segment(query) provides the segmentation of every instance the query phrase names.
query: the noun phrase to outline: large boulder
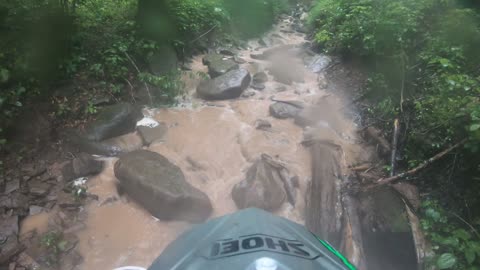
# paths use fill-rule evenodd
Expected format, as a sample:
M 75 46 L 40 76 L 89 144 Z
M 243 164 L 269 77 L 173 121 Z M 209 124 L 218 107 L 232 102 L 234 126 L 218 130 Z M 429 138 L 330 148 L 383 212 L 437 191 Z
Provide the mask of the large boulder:
M 281 102 L 276 102 L 271 105 L 270 104 L 269 111 L 270 113 L 273 117 L 281 119 L 292 118 L 296 117 L 303 109 L 302 105 L 300 102 L 292 101 L 279 101 Z
M 141 117 L 141 112 L 133 107 L 131 104 L 125 103 L 121 103 L 106 107 L 100 112 L 96 118 L 96 120 L 88 124 L 86 128 L 86 138 L 92 141 L 101 141 L 110 138 L 115 137 L 129 133 L 135 130 L 137 120 Z
M 237 69 L 228 72 L 214 79 L 208 80 L 201 82 L 197 88 L 197 92 L 199 96 L 205 99 L 212 100 L 218 100 L 231 99 L 239 97 L 246 88 L 250 85 L 251 79 L 250 73 L 244 69 Z
M 209 74 L 211 78 L 215 78 L 224 74 L 232 70 L 240 68 L 239 67 L 239 66 L 234 60 L 230 59 L 226 59 L 221 55 L 215 54 L 204 56 L 203 63 L 209 67 Z
M 121 186 L 128 195 L 148 210 L 151 214 L 160 219 L 165 220 L 179 220 L 197 223 L 203 222 L 209 216 L 212 211 L 212 205 L 207 195 L 194 187 L 187 182 L 183 173 L 180 168 L 173 164 L 166 158 L 160 154 L 144 150 L 139 150 L 124 155 L 117 161 L 114 167 L 115 176 L 119 179 Z
M 235 185 L 232 191 L 232 197 L 238 208 L 242 209 L 245 208 L 254 207 L 272 211 L 278 209 L 284 202 L 287 196 L 284 186 L 284 182 L 281 169 L 271 162 L 271 158 L 267 155 L 262 155 L 262 157 L 254 163 L 247 172 L 246 179 Z

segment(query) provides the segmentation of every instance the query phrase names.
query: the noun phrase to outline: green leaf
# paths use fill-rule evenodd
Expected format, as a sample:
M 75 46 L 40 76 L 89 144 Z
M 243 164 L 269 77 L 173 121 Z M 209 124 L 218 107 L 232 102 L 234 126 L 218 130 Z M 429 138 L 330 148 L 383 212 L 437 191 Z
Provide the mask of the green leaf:
M 463 229 L 458 229 L 454 231 L 453 234 L 457 237 L 465 241 L 469 240 L 471 237 L 470 233 Z
M 426 216 L 431 218 L 432 220 L 437 221 L 441 218 L 441 216 L 439 212 L 432 208 L 430 208 L 426 210 Z
M 470 126 L 470 131 L 475 131 L 479 129 L 480 129 L 480 124 L 474 124 Z
M 465 257 L 468 263 L 471 264 L 475 261 L 476 256 L 475 252 L 471 249 L 466 249 L 465 252 Z
M 456 258 L 453 254 L 449 253 L 443 253 L 437 260 L 437 267 L 440 269 L 448 269 L 452 267 L 457 263 L 457 259 Z
M 4 83 L 7 82 L 10 77 L 10 73 L 7 69 L 1 68 L 0 69 L 0 83 Z

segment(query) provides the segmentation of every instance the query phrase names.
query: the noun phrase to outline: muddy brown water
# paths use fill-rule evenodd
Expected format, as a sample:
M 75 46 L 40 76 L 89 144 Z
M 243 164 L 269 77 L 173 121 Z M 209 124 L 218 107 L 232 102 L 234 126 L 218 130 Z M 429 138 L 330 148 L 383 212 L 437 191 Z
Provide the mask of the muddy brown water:
M 201 79 L 197 72 L 207 72 L 207 68 L 201 62 L 203 55 L 199 55 L 192 61 L 191 70 L 184 77 L 186 88 L 178 106 L 166 109 L 145 109 L 144 114 L 168 125 L 169 129 L 163 141 L 151 145 L 146 149 L 162 154 L 181 168 L 190 183 L 207 194 L 212 202 L 214 210 L 211 218 L 238 211 L 231 197 L 232 186 L 245 178 L 245 172 L 256 158 L 265 153 L 284 162 L 292 174 L 299 176 L 300 187 L 297 196 L 297 205 L 293 207 L 286 203 L 274 213 L 304 225 L 305 203 L 304 199 L 311 174 L 309 151 L 300 143 L 306 138 L 330 139 L 343 148 L 340 166 L 345 167 L 368 160 L 368 153 L 357 142 L 356 128 L 352 119 L 345 117 L 343 112 L 344 104 L 342 97 L 325 89 L 325 77 L 323 73 L 316 74 L 308 71 L 300 58 L 295 59 L 284 69 L 304 72 L 304 82 L 285 85 L 274 81 L 270 75 L 264 91 L 246 90 L 256 94 L 250 97 L 226 101 L 207 102 L 195 97 L 195 89 Z M 85 206 L 84 211 L 86 228 L 77 234 L 80 240 L 78 248 L 85 260 L 79 269 L 113 269 L 120 266 L 133 265 L 148 267 L 170 242 L 193 225 L 181 222 L 166 222 L 155 219 L 140 206 L 118 194 L 113 168 L 116 158 L 105 158 L 107 166 L 102 173 L 88 180 L 88 191 L 98 196 L 98 201 Z M 269 111 L 272 96 L 276 99 L 302 101 L 308 104 L 323 104 L 310 112 L 311 116 L 320 121 L 318 125 L 304 129 L 294 124 L 293 120 L 279 120 L 270 116 Z M 291 27 L 292 19 L 285 19 L 275 26 L 265 38 L 271 46 L 286 44 L 301 45 L 305 40 L 305 35 L 280 31 Z M 248 61 L 241 65 L 252 73 L 265 70 L 270 62 L 251 59 L 249 54 L 261 52 L 267 48 L 259 48 L 258 41 L 254 40 L 248 43 L 250 48 L 238 52 L 238 56 Z M 48 221 L 48 217 L 43 216 L 24 220 L 22 231 L 27 231 L 37 227 L 43 228 Z M 272 125 L 271 130 L 257 130 L 254 123 L 259 119 L 268 120 Z M 112 197 L 121 198 L 107 204 L 101 203 Z M 277 91 L 279 86 L 285 87 L 285 91 Z

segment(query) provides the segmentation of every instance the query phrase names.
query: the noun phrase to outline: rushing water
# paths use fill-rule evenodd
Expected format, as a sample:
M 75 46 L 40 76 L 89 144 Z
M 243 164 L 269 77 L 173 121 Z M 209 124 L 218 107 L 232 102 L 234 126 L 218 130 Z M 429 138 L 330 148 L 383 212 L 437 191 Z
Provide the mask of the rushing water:
M 283 161 L 291 172 L 299 177 L 300 186 L 295 208 L 286 203 L 275 213 L 300 223 L 304 223 L 305 195 L 311 173 L 310 156 L 307 149 L 300 144 L 306 136 L 332 140 L 343 147 L 342 165 L 347 166 L 365 159 L 362 148 L 355 144 L 355 126 L 352 120 L 344 117 L 342 98 L 322 88 L 326 85 L 324 75 L 308 71 L 300 58 L 292 59 L 286 69 L 304 72 L 304 82 L 285 85 L 275 82 L 270 75 L 264 91 L 257 91 L 250 97 L 226 101 L 206 102 L 194 96 L 195 89 L 200 80 L 198 73 L 207 71 L 201 60 L 204 55 L 199 55 L 192 62 L 190 72 L 184 76 L 186 91 L 178 107 L 163 109 L 145 109 L 144 113 L 159 122 L 164 122 L 169 128 L 164 140 L 154 144 L 146 149 L 162 154 L 181 168 L 190 183 L 207 194 L 212 202 L 214 210 L 211 217 L 220 216 L 237 210 L 231 196 L 233 185 L 244 179 L 246 170 L 263 152 Z M 80 269 L 113 269 L 127 264 L 148 267 L 167 245 L 192 225 L 181 222 L 166 222 L 155 219 L 139 206 L 118 194 L 113 168 L 116 159 L 106 159 L 106 167 L 102 173 L 88 181 L 88 192 L 98 195 L 99 201 L 86 206 L 86 228 L 78 233 L 80 252 L 85 259 Z M 317 124 L 305 130 L 294 124 L 293 120 L 278 120 L 268 114 L 272 96 L 280 100 L 295 100 L 316 105 L 310 112 L 311 117 L 317 120 Z M 286 19 L 277 25 L 265 37 L 270 46 L 285 44 L 302 44 L 306 38 L 301 34 L 281 30 L 290 29 L 291 19 Z M 267 48 L 258 49 L 258 41 L 250 41 L 248 49 L 242 50 L 237 54 L 248 62 L 241 65 L 252 73 L 265 70 L 270 62 L 251 59 L 249 54 L 261 52 Z M 268 120 L 272 125 L 271 130 L 259 130 L 254 127 L 258 119 Z M 121 198 L 107 204 L 101 203 L 112 197 Z M 286 87 L 284 91 L 278 92 L 279 85 Z

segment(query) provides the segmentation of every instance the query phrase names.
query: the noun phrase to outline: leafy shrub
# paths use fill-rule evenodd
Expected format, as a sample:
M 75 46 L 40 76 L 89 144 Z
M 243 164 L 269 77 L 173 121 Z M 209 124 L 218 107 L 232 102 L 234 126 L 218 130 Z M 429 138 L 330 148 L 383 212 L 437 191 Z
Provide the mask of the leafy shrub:
M 372 75 L 368 80 L 367 98 L 373 105 L 368 111 L 381 127 L 390 132 L 394 118 L 400 117 L 403 121 L 406 132 L 403 167 L 414 167 L 442 150 L 464 138 L 469 138 L 467 144 L 448 160 L 436 168 L 438 177 L 431 177 L 423 186 L 444 199 L 450 199 L 444 204 L 460 213 L 473 212 L 474 217 L 480 217 L 478 193 L 480 189 L 478 155 L 480 144 L 480 70 L 478 66 L 480 59 L 480 18 L 477 7 L 468 1 L 442 0 L 318 0 L 310 13 L 308 24 L 315 35 L 315 42 L 326 51 L 361 59 Z M 424 228 L 437 247 L 435 262 L 440 269 L 477 269 L 479 238 L 464 230 L 433 203 L 427 203 L 424 224 Z M 465 210 L 465 203 L 472 207 Z M 442 177 L 447 172 L 448 177 Z
M 477 269 L 480 262 L 480 236 L 477 229 L 473 226 L 480 227 L 480 219 L 473 224 L 467 224 L 462 220 L 457 217 L 450 215 L 435 201 L 428 200 L 423 203 L 424 218 L 420 221 L 427 238 L 432 242 L 432 248 L 435 254 L 430 260 L 430 270 L 434 267 L 438 269 L 445 269 L 472 270 Z
M 370 78 L 370 85 L 382 85 L 382 89 L 372 87 L 375 100 L 387 98 L 397 104 L 392 110 L 392 117 L 400 112 L 403 104 L 411 104 L 415 111 L 410 134 L 410 156 L 425 158 L 461 137 L 469 136 L 471 140 L 468 146 L 473 151 L 477 151 L 480 143 L 479 100 L 480 89 L 478 63 L 480 57 L 474 48 L 480 47 L 480 30 L 479 17 L 474 10 L 458 7 L 454 1 L 426 0 L 421 1 L 407 0 L 394 1 L 364 0 L 359 1 L 345 0 L 336 1 L 326 0 L 319 0 L 313 9 L 308 24 L 316 32 L 315 41 L 327 51 L 363 57 L 377 75 Z M 419 150 L 418 145 L 429 145 L 431 149 L 425 148 Z M 429 133 L 429 138 L 425 138 L 424 133 Z

